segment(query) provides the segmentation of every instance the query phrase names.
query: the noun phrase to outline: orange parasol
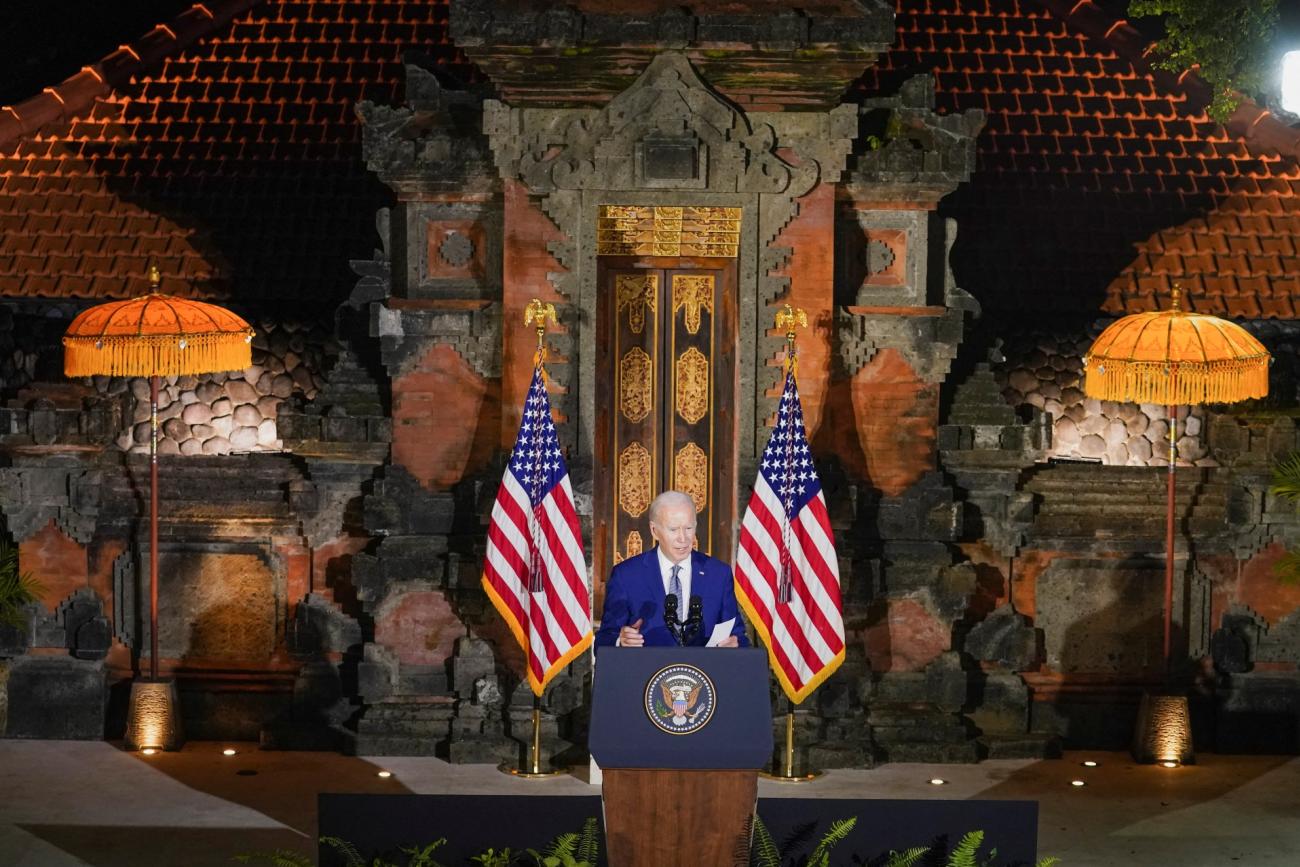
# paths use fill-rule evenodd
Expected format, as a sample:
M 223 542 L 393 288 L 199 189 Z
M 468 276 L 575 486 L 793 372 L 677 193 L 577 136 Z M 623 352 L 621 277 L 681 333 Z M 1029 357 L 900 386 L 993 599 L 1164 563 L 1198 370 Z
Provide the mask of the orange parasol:
M 1105 400 L 1163 404 L 1169 407 L 1169 450 L 1166 529 L 1166 576 L 1164 618 L 1164 655 L 1167 674 L 1170 662 L 1174 543 L 1174 513 L 1176 446 L 1176 406 L 1185 403 L 1227 403 L 1266 396 L 1268 389 L 1268 367 L 1272 356 L 1256 338 L 1234 323 L 1207 315 L 1183 311 L 1180 306 L 1180 289 L 1173 288 L 1170 310 L 1129 315 L 1109 325 L 1085 353 L 1084 393 L 1090 397 Z
M 160 273 L 156 267 L 150 267 L 151 293 L 146 296 L 98 305 L 79 313 L 65 333 L 65 374 L 70 377 L 100 375 L 149 377 L 151 401 L 150 480 L 150 575 L 151 681 L 158 678 L 158 586 L 157 453 L 158 431 L 157 402 L 160 376 L 241 370 L 250 366 L 253 329 L 240 317 L 216 305 L 159 294 Z

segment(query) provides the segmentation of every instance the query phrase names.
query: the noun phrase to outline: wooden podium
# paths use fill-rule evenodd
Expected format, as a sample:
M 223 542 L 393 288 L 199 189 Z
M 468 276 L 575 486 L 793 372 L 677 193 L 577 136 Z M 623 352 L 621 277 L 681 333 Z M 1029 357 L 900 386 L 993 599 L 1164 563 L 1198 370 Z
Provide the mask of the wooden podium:
M 612 867 L 748 864 L 748 822 L 756 804 L 757 772 L 771 757 L 773 745 L 766 654 L 756 649 L 647 647 L 639 648 L 602 648 L 598 655 L 589 743 L 593 756 L 602 769 L 607 854 Z

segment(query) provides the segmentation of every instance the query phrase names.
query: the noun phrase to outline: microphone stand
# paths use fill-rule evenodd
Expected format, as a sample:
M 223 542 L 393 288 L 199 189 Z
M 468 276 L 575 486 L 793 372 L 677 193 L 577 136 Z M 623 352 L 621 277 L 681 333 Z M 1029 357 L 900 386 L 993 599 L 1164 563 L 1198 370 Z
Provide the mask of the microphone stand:
M 665 625 L 677 644 L 681 646 L 685 643 L 682 631 L 682 625 L 677 618 L 678 597 L 672 593 L 665 595 L 664 612 Z

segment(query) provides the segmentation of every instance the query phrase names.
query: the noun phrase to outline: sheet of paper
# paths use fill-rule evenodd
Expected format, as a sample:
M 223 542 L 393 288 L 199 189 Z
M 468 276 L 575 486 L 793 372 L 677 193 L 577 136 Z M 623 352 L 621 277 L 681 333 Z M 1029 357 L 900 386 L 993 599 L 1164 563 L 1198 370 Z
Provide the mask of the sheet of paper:
M 720 642 L 726 639 L 731 633 L 735 623 L 734 617 L 724 622 L 716 624 L 711 634 L 706 646 L 711 647 L 717 646 Z

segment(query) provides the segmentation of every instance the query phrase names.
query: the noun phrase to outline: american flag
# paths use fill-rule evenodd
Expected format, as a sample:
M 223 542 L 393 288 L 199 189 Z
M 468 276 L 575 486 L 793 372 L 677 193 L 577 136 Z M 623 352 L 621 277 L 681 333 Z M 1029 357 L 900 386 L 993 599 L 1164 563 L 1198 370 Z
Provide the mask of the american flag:
M 742 523 L 735 572 L 739 602 L 767 646 L 772 667 L 792 703 L 800 703 L 843 662 L 845 645 L 837 558 L 827 508 L 808 444 L 794 370 L 788 370 L 779 406 L 777 423 L 764 452 L 754 490 Z
M 586 567 L 579 523 L 565 462 L 560 450 L 541 363 L 536 366 L 524 405 L 520 429 L 491 514 L 482 585 L 527 655 L 527 677 L 535 694 L 541 696 L 549 680 L 587 648 L 593 640 Z

